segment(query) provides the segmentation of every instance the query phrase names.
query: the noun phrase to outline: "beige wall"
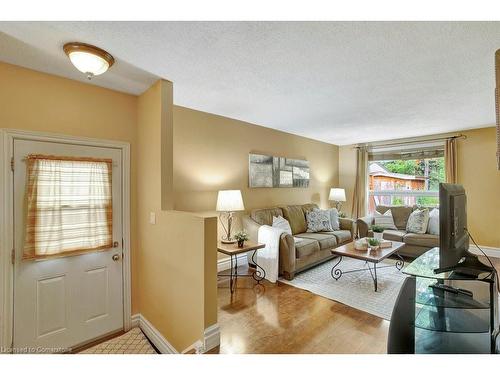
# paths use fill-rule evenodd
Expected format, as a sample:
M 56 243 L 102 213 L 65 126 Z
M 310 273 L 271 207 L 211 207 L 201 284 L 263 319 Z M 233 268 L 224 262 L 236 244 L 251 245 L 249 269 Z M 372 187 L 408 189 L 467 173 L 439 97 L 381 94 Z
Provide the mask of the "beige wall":
M 492 127 L 460 132 L 466 135 L 467 139 L 458 141 L 458 182 L 464 186 L 467 194 L 467 212 L 468 226 L 471 233 L 479 245 L 500 248 L 500 172 L 496 168 L 496 130 Z
M 197 341 L 203 339 L 204 329 L 217 322 L 216 277 L 216 239 L 215 235 L 216 221 L 214 217 L 206 217 L 194 214 L 175 211 L 162 211 L 162 193 L 172 188 L 161 185 L 172 181 L 163 177 L 162 173 L 172 174 L 172 163 L 160 156 L 171 153 L 171 140 L 166 139 L 171 132 L 165 131 L 172 111 L 171 82 L 159 81 L 138 98 L 138 194 L 140 198 L 138 204 L 138 240 L 139 256 L 138 269 L 140 293 L 137 294 L 139 308 L 142 315 L 154 325 L 177 350 L 182 351 Z M 156 213 L 156 225 L 149 222 L 150 213 Z
M 500 172 L 496 170 L 495 154 L 496 150 L 496 137 L 495 128 L 489 127 L 474 130 L 459 132 L 467 136 L 467 139 L 458 141 L 458 183 L 463 185 L 466 190 L 467 196 L 468 225 L 472 234 L 480 245 L 500 248 Z M 351 145 L 339 147 L 339 185 L 345 188 L 348 201 L 345 206 L 350 210 L 352 203 L 352 192 L 355 180 L 354 172 L 356 155 Z
M 164 179 L 168 183 L 172 170 L 173 149 L 170 142 L 170 150 L 161 148 L 162 131 L 167 138 L 169 129 L 162 125 L 168 124 L 170 115 L 170 137 L 172 128 L 171 89 L 163 87 L 163 98 L 169 97 L 170 107 L 162 105 L 162 97 L 157 95 L 158 84 L 140 98 L 91 85 L 7 64 L 0 62 L 0 127 L 123 141 L 131 143 L 131 220 L 132 314 L 142 312 L 179 351 L 203 338 L 203 329 L 217 322 L 216 279 L 216 219 L 192 214 L 161 210 L 162 185 L 160 181 L 161 175 L 161 161 L 166 160 Z M 150 210 L 157 212 L 157 225 L 148 224 Z M 170 178 L 170 193 L 168 188 L 162 193 L 171 196 L 172 183 Z M 142 230 L 140 247 L 138 243 L 139 223 Z M 162 150 L 167 157 L 161 158 Z M 139 154 L 141 169 L 138 168 Z M 168 198 L 164 204 L 168 207 Z
M 282 132 L 236 120 L 178 106 L 174 106 L 174 181 L 175 209 L 196 212 L 213 212 L 216 204 L 217 191 L 223 189 L 241 189 L 244 203 L 246 209 L 269 207 L 282 204 L 298 204 L 314 202 L 324 207 L 328 206 L 328 190 L 338 184 L 338 147 L 333 145 Z M 258 153 L 306 159 L 310 162 L 310 188 L 248 188 L 248 153 Z
M 46 74 L 0 62 L 0 128 L 9 128 L 71 135 L 129 142 L 131 146 L 131 232 L 132 296 L 138 295 L 136 260 L 137 255 L 136 220 L 136 207 L 137 201 L 136 176 L 137 172 L 136 163 L 137 150 L 136 137 L 137 97 L 83 83 Z M 132 309 L 133 313 L 138 313 L 138 307 L 133 297 Z

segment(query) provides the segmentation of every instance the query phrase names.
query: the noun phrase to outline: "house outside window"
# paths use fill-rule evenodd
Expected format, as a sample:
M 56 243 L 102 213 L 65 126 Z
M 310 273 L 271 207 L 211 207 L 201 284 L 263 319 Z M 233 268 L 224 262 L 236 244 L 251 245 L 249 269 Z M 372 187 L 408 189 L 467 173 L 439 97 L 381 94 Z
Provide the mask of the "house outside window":
M 372 150 L 369 155 L 368 172 L 368 212 L 373 213 L 378 205 L 394 205 L 434 207 L 439 206 L 439 183 L 445 182 L 444 146 L 440 144 L 436 145 L 421 145 L 417 149 L 414 145 L 412 150 L 403 149 L 396 150 L 392 149 Z

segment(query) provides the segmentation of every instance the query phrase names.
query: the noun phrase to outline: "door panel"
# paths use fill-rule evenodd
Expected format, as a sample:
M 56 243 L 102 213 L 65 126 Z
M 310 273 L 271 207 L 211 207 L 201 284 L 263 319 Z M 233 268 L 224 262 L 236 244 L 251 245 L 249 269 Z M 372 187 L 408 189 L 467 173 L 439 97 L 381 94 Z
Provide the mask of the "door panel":
M 17 140 L 13 143 L 14 155 L 14 241 L 16 258 L 14 268 L 14 348 L 36 347 L 51 348 L 58 352 L 62 347 L 67 349 L 123 328 L 122 225 L 122 157 L 120 149 L 86 146 L 41 141 Z M 113 225 L 113 241 L 119 243 L 117 247 L 84 254 L 44 260 L 22 260 L 24 241 L 26 174 L 25 158 L 29 154 L 107 158 L 113 159 L 112 178 Z M 113 255 L 118 255 L 118 259 L 112 260 Z
M 61 275 L 37 280 L 37 287 L 36 304 L 35 309 L 37 313 L 37 330 L 38 338 L 51 334 L 54 334 L 63 330 L 67 329 L 66 311 L 67 303 L 66 292 L 67 294 L 66 281 L 66 275 Z
M 108 307 L 108 271 L 107 267 L 100 267 L 100 268 L 88 270 L 85 272 L 83 286 L 83 294 L 84 306 L 86 310 L 84 317 L 86 323 L 90 322 L 91 320 L 103 318 L 107 316 L 109 312 Z

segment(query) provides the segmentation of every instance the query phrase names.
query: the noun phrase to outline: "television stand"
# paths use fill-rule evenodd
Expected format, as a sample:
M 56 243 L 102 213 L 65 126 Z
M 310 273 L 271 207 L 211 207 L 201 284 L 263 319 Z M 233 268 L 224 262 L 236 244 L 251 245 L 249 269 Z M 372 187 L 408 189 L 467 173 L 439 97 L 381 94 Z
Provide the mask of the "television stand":
M 429 354 L 433 353 L 466 354 L 495 353 L 496 349 L 495 341 L 498 333 L 498 297 L 496 281 L 496 271 L 484 264 L 474 255 L 468 256 L 456 267 L 441 273 L 434 273 L 440 263 L 439 248 L 433 248 L 416 259 L 402 270 L 407 275 L 396 301 L 391 318 L 388 339 L 388 353 L 410 354 L 415 353 Z
M 483 263 L 478 259 L 478 256 L 467 251 L 467 254 L 455 265 L 447 267 L 438 268 L 434 269 L 434 274 L 439 274 L 447 272 L 454 272 L 460 274 L 464 276 L 476 277 L 482 273 L 487 272 L 493 272 L 496 270 L 490 266 Z

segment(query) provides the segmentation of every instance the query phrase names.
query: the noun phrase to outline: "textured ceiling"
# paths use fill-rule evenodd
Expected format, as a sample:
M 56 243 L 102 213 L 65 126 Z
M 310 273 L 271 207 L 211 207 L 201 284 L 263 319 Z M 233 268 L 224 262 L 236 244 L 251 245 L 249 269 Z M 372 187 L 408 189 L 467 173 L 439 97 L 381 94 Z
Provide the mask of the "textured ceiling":
M 0 30 L 8 35 L 0 36 L 0 60 L 72 78 L 85 79 L 68 63 L 60 48 L 65 42 L 75 40 L 95 44 L 111 52 L 119 62 L 108 73 L 94 79 L 91 83 L 136 94 L 141 92 L 159 76 L 174 82 L 174 102 L 179 105 L 230 117 L 336 144 L 343 144 L 399 138 L 475 128 L 494 124 L 494 51 L 500 47 L 500 22 L 49 22 L 0 22 Z M 4 39 L 10 42 L 10 48 L 4 48 Z

